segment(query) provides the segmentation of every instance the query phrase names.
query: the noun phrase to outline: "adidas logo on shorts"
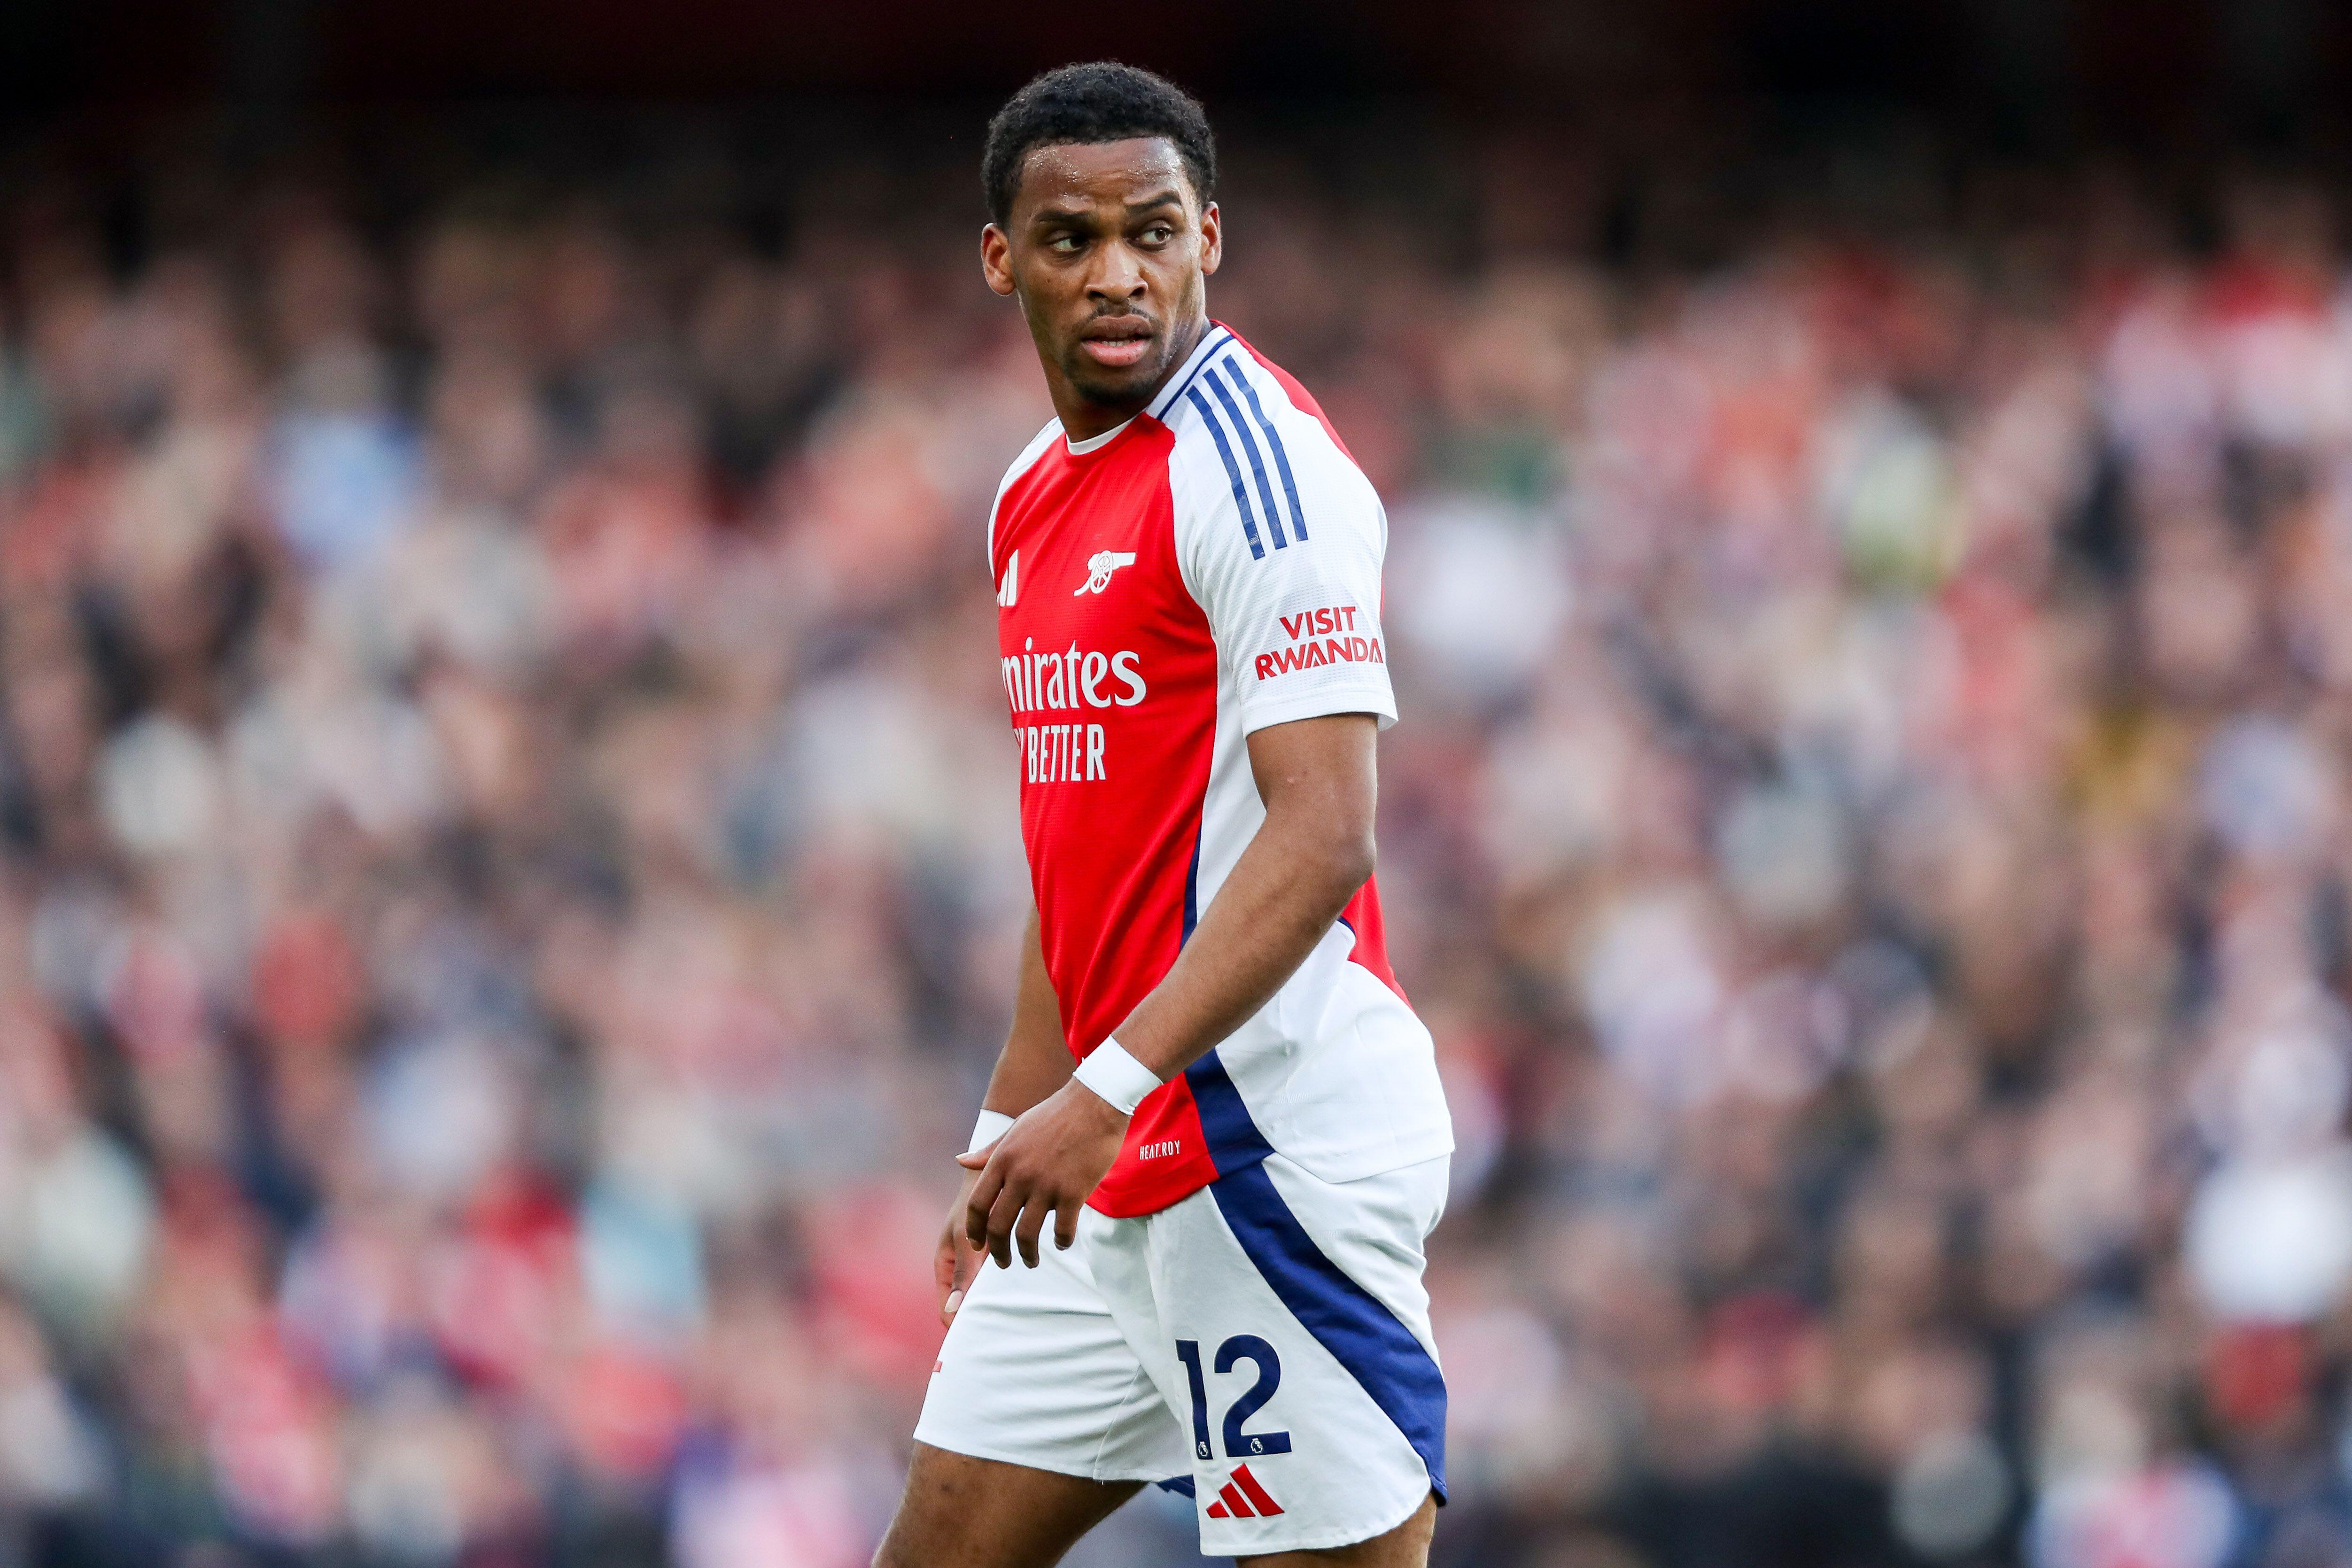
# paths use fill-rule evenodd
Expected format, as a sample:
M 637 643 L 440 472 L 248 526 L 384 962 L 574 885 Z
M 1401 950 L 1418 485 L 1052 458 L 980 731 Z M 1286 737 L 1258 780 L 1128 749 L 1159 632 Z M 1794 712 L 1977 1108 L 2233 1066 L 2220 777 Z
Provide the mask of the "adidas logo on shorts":
M 1220 1490 L 1217 1500 L 1207 1506 L 1206 1516 L 1212 1519 L 1273 1517 L 1285 1512 L 1244 1464 L 1236 1468 L 1231 1479 Z

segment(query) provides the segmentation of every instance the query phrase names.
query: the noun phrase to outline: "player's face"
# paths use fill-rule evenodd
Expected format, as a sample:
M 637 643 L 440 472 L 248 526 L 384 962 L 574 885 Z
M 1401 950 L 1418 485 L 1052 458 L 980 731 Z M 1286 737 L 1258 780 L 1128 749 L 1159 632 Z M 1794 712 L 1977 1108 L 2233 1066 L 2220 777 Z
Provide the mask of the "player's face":
M 1205 313 L 1204 279 L 1219 263 L 1219 216 L 1214 204 L 1202 205 L 1174 146 L 1163 137 L 1034 148 L 1026 157 L 1008 224 L 983 231 L 983 268 L 992 289 L 1020 298 L 1059 407 L 1074 401 L 1120 416 L 1140 406 L 1193 345 Z

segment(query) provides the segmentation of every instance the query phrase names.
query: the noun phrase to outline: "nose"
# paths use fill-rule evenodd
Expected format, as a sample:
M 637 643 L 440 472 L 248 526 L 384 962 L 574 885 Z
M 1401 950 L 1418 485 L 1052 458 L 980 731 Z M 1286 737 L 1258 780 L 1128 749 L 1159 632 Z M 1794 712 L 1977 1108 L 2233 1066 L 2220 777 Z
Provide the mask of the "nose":
M 1098 307 L 1129 305 L 1141 300 L 1147 289 L 1146 277 L 1132 247 L 1116 242 L 1099 247 L 1100 265 L 1087 284 L 1087 296 Z

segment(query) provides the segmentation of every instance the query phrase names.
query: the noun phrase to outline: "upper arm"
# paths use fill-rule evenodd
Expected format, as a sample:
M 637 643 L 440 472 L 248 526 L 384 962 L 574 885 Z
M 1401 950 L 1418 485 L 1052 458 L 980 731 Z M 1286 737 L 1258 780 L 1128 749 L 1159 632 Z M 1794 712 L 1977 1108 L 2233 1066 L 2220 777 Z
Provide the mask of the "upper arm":
M 1337 847 L 1358 847 L 1369 858 L 1377 801 L 1376 721 L 1370 714 L 1359 712 L 1330 715 L 1266 726 L 1251 733 L 1246 741 L 1253 773 L 1269 818 L 1280 818 L 1305 825 Z

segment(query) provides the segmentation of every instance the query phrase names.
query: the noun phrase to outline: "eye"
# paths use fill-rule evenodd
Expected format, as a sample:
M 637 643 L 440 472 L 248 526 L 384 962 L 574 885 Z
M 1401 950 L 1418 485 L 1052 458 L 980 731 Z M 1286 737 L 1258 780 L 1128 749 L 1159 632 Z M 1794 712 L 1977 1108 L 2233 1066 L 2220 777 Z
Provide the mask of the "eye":
M 1048 248 L 1064 255 L 1075 254 L 1083 247 L 1084 241 L 1082 237 L 1070 234 L 1065 234 L 1055 237 L 1047 241 Z
M 1165 223 L 1157 223 L 1145 229 L 1141 237 L 1147 242 L 1156 244 L 1165 243 L 1173 237 L 1173 230 L 1171 226 Z

